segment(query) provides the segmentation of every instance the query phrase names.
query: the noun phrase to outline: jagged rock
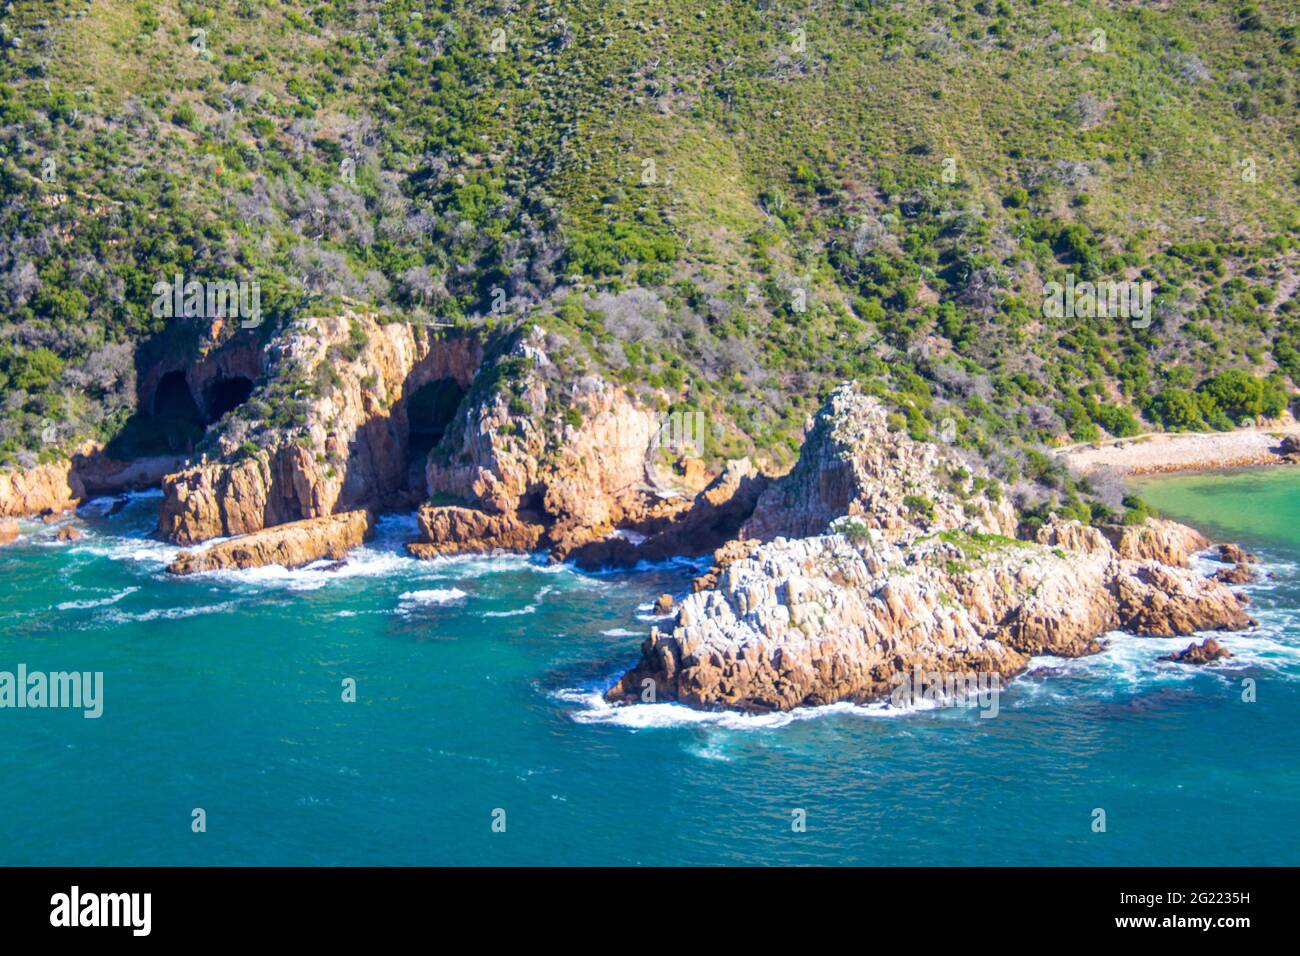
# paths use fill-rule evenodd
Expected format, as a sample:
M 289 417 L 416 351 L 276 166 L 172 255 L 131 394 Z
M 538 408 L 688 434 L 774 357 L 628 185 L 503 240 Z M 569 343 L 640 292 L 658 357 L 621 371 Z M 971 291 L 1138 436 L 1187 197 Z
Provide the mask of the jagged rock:
M 418 516 L 423 540 L 407 545 L 408 552 L 419 559 L 458 554 L 490 553 L 495 551 L 530 552 L 537 548 L 544 532 L 540 524 L 526 521 L 513 514 L 492 514 L 479 510 L 462 507 L 425 505 L 421 507 Z
M 1235 595 L 1220 583 L 1153 562 L 1143 562 L 1133 572 L 1116 578 L 1115 586 L 1122 629 L 1138 635 L 1163 637 L 1190 634 L 1199 630 L 1239 630 L 1250 626 L 1250 620 Z
M 20 534 L 20 527 L 17 521 L 9 518 L 0 519 L 0 545 L 6 545 L 12 543 L 17 540 Z
M 75 527 L 69 525 L 60 529 L 56 536 L 56 540 L 63 542 L 68 542 L 80 540 L 83 536 L 80 530 Z
M 1251 623 L 1231 590 L 1188 569 L 1191 554 L 1208 544 L 1196 531 L 1168 521 L 1153 521 L 1104 534 L 1075 522 L 1051 521 L 1031 543 L 1005 534 L 1016 527 L 1015 514 L 971 484 L 955 496 L 946 455 L 889 430 L 877 403 L 841 387 L 821 411 L 799 462 L 790 474 L 769 486 L 742 532 L 760 540 L 742 538 L 715 553 L 716 567 L 679 606 L 670 632 L 654 628 L 642 647 L 642 658 L 606 695 L 615 703 L 673 699 L 695 707 L 769 711 L 844 700 L 860 702 L 887 697 L 900 676 L 915 671 L 1013 676 L 1036 654 L 1078 656 L 1097 652 L 1106 633 L 1117 628 L 1143 635 L 1188 634 L 1200 629 L 1239 629 Z M 932 505 L 921 515 L 903 499 L 923 495 Z
M 1237 565 L 1257 563 L 1258 559 L 1255 555 L 1246 551 L 1236 544 L 1230 543 L 1220 544 L 1218 551 L 1220 561 Z
M 1240 563 L 1231 568 L 1217 570 L 1213 575 L 1214 580 L 1227 584 L 1241 584 L 1252 583 L 1256 578 L 1255 573 L 1247 563 Z
M 1213 638 L 1207 638 L 1198 645 L 1194 642 L 1182 651 L 1159 657 L 1156 660 L 1196 665 L 1203 665 L 1220 659 L 1229 658 L 1233 656 L 1229 650 L 1221 645 Z
M 1014 535 L 1017 521 L 1014 509 L 1007 500 L 974 493 L 976 477 L 952 449 L 938 444 L 913 441 L 906 433 L 889 431 L 888 407 L 848 384 L 839 386 L 817 414 L 795 467 L 784 477 L 771 483 L 759 498 L 753 514 L 740 531 L 740 537 L 770 540 L 778 536 L 797 537 L 823 533 L 831 521 L 846 515 L 857 517 L 868 527 L 897 533 L 920 524 L 932 531 L 973 527 L 985 532 Z
M 1132 559 L 1148 559 L 1179 567 L 1189 567 L 1192 555 L 1209 547 L 1210 543 L 1201 533 L 1192 528 L 1169 520 L 1149 518 L 1142 524 L 1108 528 L 1104 532 L 1121 558 Z
M 644 537 L 639 542 L 623 537 L 610 537 L 584 545 L 569 555 L 578 567 L 591 570 L 607 567 L 630 567 L 641 561 L 660 561 L 673 556 L 706 554 L 718 548 L 734 535 L 745 519 L 750 515 L 759 496 L 770 479 L 758 472 L 747 458 L 728 462 L 723 472 L 691 501 L 689 506 L 675 514 L 646 522 L 637 527 Z M 557 552 L 556 556 L 562 558 L 567 556 Z
M 169 573 L 181 575 L 213 570 L 254 568 L 274 564 L 295 568 L 323 559 L 340 560 L 352 549 L 362 544 L 370 532 L 373 520 L 371 513 L 363 509 L 355 511 L 296 521 L 219 542 L 201 551 L 182 551 L 167 568 Z
M 674 600 L 671 594 L 664 593 L 655 602 L 653 611 L 657 615 L 666 615 L 672 612 L 674 605 Z
M 716 589 L 693 593 L 682 602 L 671 634 L 654 629 L 642 649 L 642 659 L 606 695 L 615 703 L 643 700 L 647 680 L 653 681 L 655 700 L 677 700 L 695 707 L 761 711 L 844 700 L 863 701 L 887 697 L 893 677 L 919 667 L 925 671 L 993 673 L 1004 679 L 1022 670 L 1033 654 L 1076 656 L 1098 652 L 1106 632 L 1117 629 L 1155 636 L 1247 627 L 1250 622 L 1231 590 L 1185 569 L 1120 558 L 1116 551 L 1068 551 L 1035 543 L 1004 541 L 991 548 L 975 539 L 963 550 L 922 536 L 892 544 L 876 531 L 869 542 L 855 544 L 842 534 L 770 542 L 725 567 Z

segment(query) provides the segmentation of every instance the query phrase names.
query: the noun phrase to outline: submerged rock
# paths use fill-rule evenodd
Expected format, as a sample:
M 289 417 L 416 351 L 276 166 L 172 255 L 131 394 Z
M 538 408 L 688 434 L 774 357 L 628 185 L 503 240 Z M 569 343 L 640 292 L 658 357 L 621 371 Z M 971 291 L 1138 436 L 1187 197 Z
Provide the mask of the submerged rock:
M 1159 657 L 1157 660 L 1196 665 L 1202 665 L 1221 659 L 1229 658 L 1234 655 L 1212 638 L 1207 638 L 1198 645 L 1194 642 L 1182 651 Z
M 374 518 L 366 509 L 300 520 L 219 542 L 201 551 L 182 551 L 167 568 L 169 573 L 181 575 L 216 570 L 245 569 L 275 564 L 290 568 L 296 568 L 324 559 L 339 561 L 352 549 L 362 544 L 371 531 Z

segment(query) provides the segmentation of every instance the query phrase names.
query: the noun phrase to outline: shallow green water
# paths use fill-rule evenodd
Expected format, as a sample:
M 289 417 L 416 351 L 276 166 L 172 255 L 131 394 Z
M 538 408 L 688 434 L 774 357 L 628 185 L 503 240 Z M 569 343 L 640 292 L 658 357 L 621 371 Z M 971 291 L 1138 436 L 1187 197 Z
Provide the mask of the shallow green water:
M 55 529 L 26 523 L 22 542 L 0 551 L 0 669 L 104 671 L 104 716 L 90 721 L 73 711 L 0 710 L 0 864 L 837 864 L 1165 864 L 1298 863 L 1300 681 L 1295 480 L 1279 472 L 1203 483 L 1173 478 L 1147 488 L 1147 498 L 1202 522 L 1246 529 L 1245 541 L 1264 555 L 1276 580 L 1252 589 L 1261 630 L 1223 638 L 1238 656 L 1232 666 L 1199 671 L 1154 661 L 1181 642 L 1118 637 L 1105 654 L 1078 661 L 1040 661 L 1053 672 L 1022 679 L 1005 692 L 997 720 L 960 710 L 895 713 L 845 706 L 763 718 L 696 714 L 671 705 L 614 710 L 599 704 L 599 690 L 636 658 L 654 595 L 687 589 L 691 569 L 679 565 L 628 575 L 591 576 L 513 558 L 416 563 L 399 551 L 411 520 L 387 519 L 379 539 L 337 572 L 265 570 L 176 580 L 161 571 L 175 550 L 148 539 L 158 499 L 141 497 L 119 516 L 86 519 L 87 538 L 72 547 L 54 542 Z M 1244 676 L 1259 682 L 1256 704 L 1239 699 Z M 207 811 L 207 833 L 190 832 L 195 807 Z M 1106 809 L 1107 833 L 1091 832 L 1092 810 Z M 344 678 L 357 680 L 356 703 L 341 700 Z M 807 813 L 807 833 L 791 831 L 794 809 Z M 497 809 L 506 811 L 506 832 L 491 830 Z

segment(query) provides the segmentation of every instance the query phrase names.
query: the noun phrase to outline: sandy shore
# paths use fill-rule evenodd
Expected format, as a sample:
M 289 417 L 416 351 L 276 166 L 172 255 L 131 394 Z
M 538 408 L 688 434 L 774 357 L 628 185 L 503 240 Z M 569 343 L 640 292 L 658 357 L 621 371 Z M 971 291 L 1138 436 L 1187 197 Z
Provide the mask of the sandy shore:
M 1156 433 L 1102 443 L 1082 444 L 1059 450 L 1057 454 L 1076 473 L 1085 473 L 1104 468 L 1118 475 L 1134 476 L 1281 464 L 1297 461 L 1295 456 L 1282 455 L 1280 447 L 1282 437 L 1289 435 L 1300 437 L 1300 423 L 1290 422 L 1284 425 L 1211 433 Z

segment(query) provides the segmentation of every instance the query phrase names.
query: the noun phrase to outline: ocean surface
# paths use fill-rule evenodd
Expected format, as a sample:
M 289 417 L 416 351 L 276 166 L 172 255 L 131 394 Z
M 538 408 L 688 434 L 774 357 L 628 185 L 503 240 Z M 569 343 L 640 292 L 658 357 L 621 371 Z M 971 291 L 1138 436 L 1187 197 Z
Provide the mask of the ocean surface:
M 55 528 L 25 522 L 23 540 L 0 551 L 0 671 L 102 671 L 103 715 L 89 720 L 78 710 L 0 709 L 0 865 L 53 864 L 750 864 L 993 865 L 1014 864 L 1298 864 L 1300 856 L 1300 471 L 1162 479 L 1143 488 L 1148 501 L 1260 553 L 1269 580 L 1249 587 L 1259 630 L 1220 638 L 1237 656 L 1208 670 L 1156 662 L 1189 641 L 1115 637 L 1104 654 L 1072 662 L 1044 658 L 1003 692 L 995 720 L 958 708 L 907 711 L 839 706 L 766 717 L 697 714 L 671 704 L 611 710 L 598 693 L 637 658 L 655 595 L 687 592 L 693 568 L 685 562 L 630 573 L 591 575 L 520 558 L 410 561 L 399 546 L 416 531 L 412 517 L 387 517 L 376 540 L 337 570 L 262 570 L 175 579 L 162 570 L 176 549 L 149 539 L 159 498 L 139 495 L 114 516 L 84 511 L 82 541 L 60 545 Z M 1094 810 L 1105 810 L 1106 832 L 1093 832 Z M 1256 700 L 1243 702 L 1243 679 L 1254 680 Z M 195 809 L 204 811 L 205 833 L 192 830 Z M 347 680 L 355 680 L 356 701 L 344 701 Z

